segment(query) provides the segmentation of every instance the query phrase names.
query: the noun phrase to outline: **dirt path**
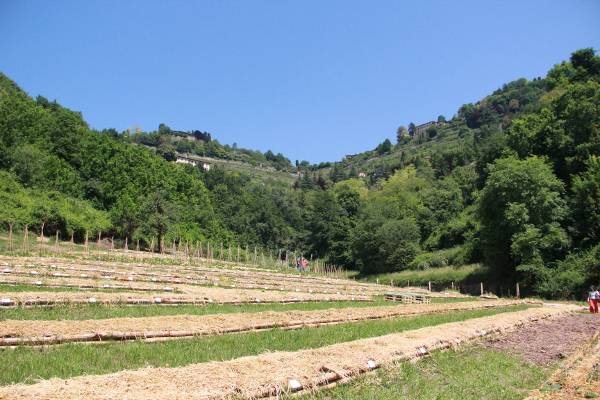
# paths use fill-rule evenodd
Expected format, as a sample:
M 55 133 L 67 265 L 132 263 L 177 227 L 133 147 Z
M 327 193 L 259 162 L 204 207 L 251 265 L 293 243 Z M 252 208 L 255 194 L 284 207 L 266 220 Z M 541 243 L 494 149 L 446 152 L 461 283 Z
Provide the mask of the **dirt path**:
M 570 400 L 596 398 L 600 397 L 600 331 L 596 331 L 594 336 L 590 338 L 586 335 L 587 339 L 584 344 L 579 346 L 576 351 L 563 361 L 560 367 L 545 383 L 541 389 L 534 390 L 526 400 Z M 588 316 L 588 318 L 598 319 L 598 316 Z M 598 323 L 594 321 L 593 326 L 597 327 Z
M 541 366 L 547 366 L 554 362 L 565 358 L 585 342 L 590 340 L 600 328 L 600 316 L 589 314 L 573 314 L 559 318 L 535 323 L 516 332 L 491 341 L 486 343 L 486 347 L 502 350 L 521 355 L 528 361 Z
M 174 338 L 205 335 L 214 335 L 284 327 L 288 329 L 358 321 L 445 312 L 483 309 L 523 304 L 523 301 L 495 301 L 491 302 L 475 301 L 473 302 L 418 305 L 409 305 L 303 311 L 243 313 L 222 314 L 198 316 L 186 315 L 133 318 L 119 318 L 96 320 L 61 321 L 53 320 L 4 320 L 0 325 L 0 346 L 54 344 L 69 342 L 120 340 L 131 340 L 143 338 Z
M 293 391 L 320 386 L 348 377 L 357 375 L 393 361 L 413 359 L 432 350 L 448 347 L 492 333 L 518 328 L 534 319 L 557 317 L 577 307 L 564 305 L 559 307 L 545 307 L 446 324 L 401 333 L 337 344 L 320 348 L 295 352 L 275 352 L 227 361 L 196 364 L 178 368 L 147 368 L 104 375 L 78 377 L 70 379 L 55 379 L 45 380 L 33 385 L 19 384 L 0 388 L 0 399 L 36 399 L 40 400 L 75 399 L 119 399 L 138 400 L 152 398 L 187 399 L 220 399 L 234 396 L 248 398 L 272 396 L 287 391 Z

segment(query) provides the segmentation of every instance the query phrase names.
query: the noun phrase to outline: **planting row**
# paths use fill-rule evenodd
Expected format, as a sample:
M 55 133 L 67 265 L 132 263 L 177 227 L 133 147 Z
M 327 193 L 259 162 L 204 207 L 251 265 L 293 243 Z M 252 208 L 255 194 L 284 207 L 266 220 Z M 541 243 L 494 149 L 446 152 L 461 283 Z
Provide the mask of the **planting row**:
M 162 280 L 169 283 L 178 283 L 174 280 L 185 281 L 192 281 L 197 284 L 210 284 L 219 283 L 225 285 L 240 287 L 261 287 L 273 290 L 277 289 L 292 290 L 309 290 L 326 293 L 345 292 L 356 294 L 382 294 L 388 287 L 372 284 L 367 284 L 349 280 L 310 277 L 303 275 L 295 275 L 253 271 L 236 271 L 220 268 L 208 268 L 201 266 L 187 266 L 173 265 L 167 266 L 147 264 L 134 264 L 110 262 L 74 262 L 57 259 L 44 259 L 16 258 L 2 257 L 0 263 L 1 269 L 7 273 L 30 273 L 31 268 L 40 274 L 44 268 L 50 269 L 54 275 L 56 270 L 81 272 L 87 275 L 95 274 L 110 275 L 115 279 L 117 274 L 127 280 L 140 279 L 134 275 L 144 276 Z
M 153 338 L 176 338 L 205 335 L 211 335 L 277 328 L 293 329 L 365 320 L 369 320 L 444 312 L 473 310 L 518 305 L 524 301 L 475 301 L 458 303 L 418 305 L 386 306 L 362 308 L 354 308 L 302 311 L 239 313 L 197 316 L 191 315 L 166 316 L 139 318 L 118 318 L 98 320 L 68 321 L 46 321 L 6 320 L 0 326 L 0 346 L 54 344 L 69 342 L 146 339 Z

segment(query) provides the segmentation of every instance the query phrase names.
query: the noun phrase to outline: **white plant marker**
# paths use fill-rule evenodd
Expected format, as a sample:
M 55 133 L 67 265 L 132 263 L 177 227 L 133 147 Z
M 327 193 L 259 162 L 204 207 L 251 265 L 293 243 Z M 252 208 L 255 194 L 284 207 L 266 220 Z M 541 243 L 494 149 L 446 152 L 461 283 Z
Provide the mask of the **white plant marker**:
M 292 391 L 297 391 L 302 389 L 302 385 L 298 380 L 294 379 L 289 379 L 288 384 L 289 389 Z
M 9 298 L 4 298 L 0 299 L 0 304 L 4 305 L 8 305 L 12 304 L 12 300 Z
M 421 354 L 423 355 L 428 353 L 427 349 L 423 346 L 419 348 L 420 355 Z
M 97 301 L 98 300 L 94 297 L 90 297 L 92 298 L 88 298 L 87 302 L 90 303 L 96 303 Z
M 158 297 L 155 297 L 154 300 L 155 303 L 160 303 L 162 302 L 162 298 Z
M 367 368 L 370 369 L 375 369 L 377 366 L 376 362 L 373 360 L 368 360 L 367 363 Z

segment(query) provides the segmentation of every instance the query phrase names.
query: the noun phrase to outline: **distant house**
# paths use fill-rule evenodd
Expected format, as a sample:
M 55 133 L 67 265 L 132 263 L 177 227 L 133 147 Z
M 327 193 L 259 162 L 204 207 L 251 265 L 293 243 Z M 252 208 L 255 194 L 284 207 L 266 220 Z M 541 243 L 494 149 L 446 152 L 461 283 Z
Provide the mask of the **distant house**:
M 419 125 L 415 127 L 415 135 L 418 135 L 425 132 L 425 131 L 431 127 L 435 127 L 439 125 L 439 123 L 435 121 L 430 121 Z
M 185 164 L 189 164 L 195 166 L 198 164 L 198 161 L 187 157 L 181 156 L 177 156 L 176 160 L 175 161 L 176 163 Z
M 210 133 L 206 132 L 202 132 L 198 130 L 195 130 L 190 132 L 178 131 L 171 131 L 171 134 L 176 138 L 174 139 L 193 141 L 200 141 L 208 143 L 212 140 Z
M 189 157 L 182 155 L 177 155 L 177 159 L 176 157 L 175 163 L 184 164 L 188 164 L 194 166 L 199 166 L 204 170 L 209 172 L 212 166 L 207 162 L 202 161 Z

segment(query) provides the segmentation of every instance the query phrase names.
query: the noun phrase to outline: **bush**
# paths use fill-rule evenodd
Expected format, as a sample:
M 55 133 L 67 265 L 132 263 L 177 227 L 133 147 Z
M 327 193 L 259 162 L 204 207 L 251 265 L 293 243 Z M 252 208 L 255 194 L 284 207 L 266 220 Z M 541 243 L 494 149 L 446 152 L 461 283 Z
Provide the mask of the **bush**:
M 467 246 L 457 246 L 457 247 L 430 252 L 422 253 L 416 256 L 413 261 L 409 265 L 409 269 L 418 270 L 424 270 L 432 268 L 439 268 L 447 266 L 455 266 L 464 265 L 469 259 L 469 252 Z

